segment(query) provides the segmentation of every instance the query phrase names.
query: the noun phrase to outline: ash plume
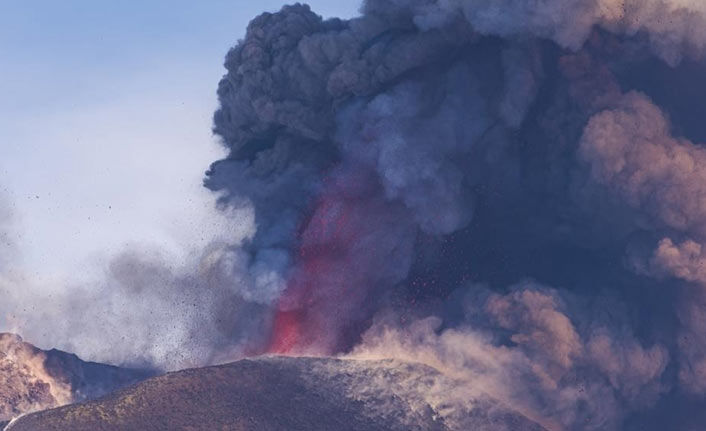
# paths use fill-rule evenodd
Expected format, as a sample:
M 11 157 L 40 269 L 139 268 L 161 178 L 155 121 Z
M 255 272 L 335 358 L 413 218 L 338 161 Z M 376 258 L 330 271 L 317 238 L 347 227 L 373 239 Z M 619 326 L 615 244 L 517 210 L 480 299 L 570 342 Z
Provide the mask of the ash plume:
M 646 429 L 661 422 L 687 427 L 699 422 L 696 410 L 706 390 L 706 339 L 703 335 L 704 273 L 703 162 L 706 131 L 694 112 L 702 107 L 706 10 L 701 3 L 686 1 L 596 1 L 367 0 L 358 18 L 324 20 L 301 4 L 253 19 L 243 40 L 227 55 L 213 127 L 230 154 L 212 165 L 205 185 L 222 193 L 220 204 L 227 209 L 252 203 L 257 231 L 243 245 L 248 271 L 268 308 L 269 334 L 261 352 L 408 359 L 423 362 L 478 386 L 537 418 L 549 429 L 595 430 Z M 669 407 L 679 403 L 693 407 L 686 416 Z
M 551 430 L 628 430 L 695 429 L 706 420 L 706 248 L 706 127 L 701 116 L 705 101 L 706 6 L 698 0 L 365 0 L 358 18 L 325 20 L 300 3 L 253 19 L 243 39 L 225 56 L 226 73 L 218 86 L 219 109 L 214 116 L 214 130 L 229 154 L 211 166 L 204 185 L 218 194 L 218 208 L 244 225 L 178 266 L 149 252 L 129 251 L 114 258 L 99 286 L 35 302 L 36 320 L 14 317 L 17 327 L 37 336 L 62 340 L 64 348 L 116 363 L 153 363 L 169 369 L 267 353 L 417 361 L 443 373 L 423 402 L 449 407 L 448 417 L 460 424 L 471 397 L 486 393 Z M 26 301 L 12 288 L 0 309 L 7 314 Z M 413 400 L 419 398 L 418 388 L 408 388 Z

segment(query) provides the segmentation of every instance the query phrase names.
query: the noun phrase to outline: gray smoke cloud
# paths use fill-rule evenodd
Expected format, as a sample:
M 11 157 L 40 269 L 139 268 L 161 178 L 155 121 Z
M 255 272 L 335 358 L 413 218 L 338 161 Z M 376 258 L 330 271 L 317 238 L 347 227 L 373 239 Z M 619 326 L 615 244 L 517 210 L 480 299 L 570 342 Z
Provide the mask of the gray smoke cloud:
M 213 127 L 231 154 L 211 167 L 206 185 L 223 193 L 223 205 L 252 201 L 258 230 L 246 247 L 251 271 L 273 270 L 276 288 L 269 304 L 274 311 L 269 352 L 328 354 L 350 352 L 355 357 L 412 359 L 464 379 L 541 421 L 549 429 L 595 430 L 685 428 L 698 423 L 697 406 L 706 386 L 703 279 L 702 151 L 696 140 L 706 135 L 692 113 L 701 102 L 684 90 L 672 97 L 663 88 L 698 87 L 705 41 L 703 4 L 689 1 L 490 1 L 368 0 L 359 19 L 325 21 L 300 4 L 254 19 L 244 39 L 228 55 Z
M 262 305 L 268 293 L 256 289 L 255 274 L 244 271 L 248 261 L 239 247 L 254 230 L 251 209 L 244 207 L 236 211 L 227 211 L 228 220 L 222 221 L 215 217 L 208 220 L 219 224 L 224 233 L 203 250 L 195 250 L 182 259 L 145 246 L 130 246 L 101 263 L 102 274 L 88 281 L 52 281 L 48 285 L 21 271 L 19 256 L 13 255 L 7 266 L 0 271 L 0 312 L 3 330 L 22 334 L 38 345 L 79 353 L 84 359 L 122 365 L 172 370 L 221 362 L 229 358 L 242 357 L 253 347 L 247 342 L 258 333 L 265 339 L 268 310 Z M 17 227 L 9 223 L 8 235 L 13 234 Z M 240 274 L 240 278 L 233 278 L 232 274 Z
M 418 320 L 407 326 L 394 325 L 383 321 L 377 323 L 364 335 L 363 342 L 354 349 L 350 357 L 364 359 L 396 358 L 427 364 L 464 382 L 464 386 L 502 400 L 551 429 L 621 429 L 625 411 L 652 407 L 656 400 L 671 388 L 662 377 L 670 359 L 668 350 L 662 345 L 643 346 L 627 327 L 619 330 L 612 326 L 592 325 L 582 328 L 576 318 L 572 316 L 556 290 L 532 282 L 513 286 L 508 294 L 489 293 L 483 302 L 476 296 L 467 295 L 465 310 L 466 316 L 464 325 L 445 329 L 442 320 L 436 317 Z M 484 290 L 483 286 L 473 286 L 472 291 Z M 478 325 L 478 319 L 486 325 Z
M 367 1 L 364 12 L 399 16 L 407 13 L 421 30 L 440 28 L 462 15 L 480 34 L 499 36 L 505 38 L 521 38 L 528 35 L 552 40 L 563 47 L 573 50 L 580 50 L 596 25 L 612 32 L 632 36 L 645 34 L 654 52 L 666 61 L 673 65 L 686 55 L 700 56 L 706 44 L 706 34 L 702 25 L 706 8 L 697 0 L 553 0 L 539 3 L 527 0 L 458 0 L 436 1 L 432 0 L 404 1 L 387 0 L 383 1 Z
M 618 102 L 619 107 L 599 113 L 590 120 L 581 142 L 581 153 L 591 166 L 592 175 L 597 182 L 608 185 L 613 192 L 626 199 L 627 203 L 643 212 L 662 237 L 650 258 L 637 267 L 644 273 L 662 278 L 673 277 L 695 285 L 682 301 L 678 315 L 683 325 L 680 335 L 680 361 L 679 378 L 686 390 L 701 393 L 706 389 L 706 355 L 703 348 L 703 311 L 701 298 L 704 290 L 702 247 L 704 239 L 704 189 L 706 182 L 701 166 L 706 159 L 706 151 L 688 140 L 672 137 L 669 124 L 663 112 L 642 94 L 630 93 Z
M 695 429 L 702 423 L 706 380 L 706 260 L 705 153 L 706 128 L 697 114 L 703 109 L 706 33 L 706 6 L 698 0 L 500 0 L 367 0 L 358 18 L 324 20 L 301 3 L 253 19 L 244 38 L 225 56 L 226 73 L 218 86 L 219 108 L 214 117 L 214 131 L 229 153 L 207 172 L 206 187 L 219 194 L 218 207 L 231 218 L 246 214 L 248 232 L 226 237 L 178 267 L 154 254 L 130 251 L 113 259 L 99 287 L 36 305 L 42 323 L 22 322 L 18 326 L 38 335 L 43 322 L 56 322 L 52 334 L 95 358 L 127 363 L 152 362 L 170 369 L 263 353 L 337 355 L 368 359 L 398 359 L 422 362 L 441 372 L 452 387 L 434 387 L 433 403 L 465 408 L 461 398 L 476 388 L 553 430 L 620 430 Z M 130 334 L 106 345 L 103 334 Z

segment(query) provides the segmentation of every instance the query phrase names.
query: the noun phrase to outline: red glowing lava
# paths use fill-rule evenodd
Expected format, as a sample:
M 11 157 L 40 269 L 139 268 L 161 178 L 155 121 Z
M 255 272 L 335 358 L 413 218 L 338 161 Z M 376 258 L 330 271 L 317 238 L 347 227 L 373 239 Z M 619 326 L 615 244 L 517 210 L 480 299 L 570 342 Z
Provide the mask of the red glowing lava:
M 275 316 L 270 344 L 267 350 L 269 353 L 288 354 L 305 351 L 309 352 L 330 353 L 336 349 L 338 325 L 336 320 L 346 318 L 341 315 L 334 315 L 339 304 L 351 300 L 342 296 L 349 292 L 357 278 L 351 275 L 356 257 L 350 252 L 363 230 L 360 221 L 365 225 L 364 215 L 359 210 L 358 202 L 351 195 L 351 177 L 342 182 L 342 175 L 330 177 L 311 215 L 300 230 L 298 247 L 294 257 L 294 266 L 286 289 L 279 301 L 278 308 Z
M 412 243 L 400 242 L 400 238 L 414 238 L 409 230 L 410 226 L 400 206 L 385 199 L 378 182 L 366 170 L 336 169 L 326 184 L 311 215 L 301 229 L 293 265 L 285 291 L 280 297 L 267 352 L 279 354 L 333 354 L 345 349 L 349 341 L 344 334 L 370 315 L 363 305 L 371 293 L 380 286 L 397 283 L 407 274 L 403 256 L 411 253 Z
M 270 346 L 267 348 L 268 353 L 278 354 L 282 355 L 292 353 L 299 344 L 301 337 L 301 319 L 297 311 L 278 310 L 274 320 L 273 335 Z

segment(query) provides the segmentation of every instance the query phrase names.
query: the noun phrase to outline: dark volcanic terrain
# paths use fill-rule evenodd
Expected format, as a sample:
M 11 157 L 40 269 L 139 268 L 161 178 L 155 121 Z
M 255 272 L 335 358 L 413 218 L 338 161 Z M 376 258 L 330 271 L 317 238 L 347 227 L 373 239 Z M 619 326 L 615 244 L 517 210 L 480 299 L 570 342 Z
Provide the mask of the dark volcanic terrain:
M 26 415 L 7 427 L 7 431 L 28 431 L 173 430 L 212 431 L 216 430 L 249 431 L 468 431 L 544 431 L 543 427 L 488 396 L 477 395 L 466 398 L 442 375 L 430 367 L 396 361 L 365 361 L 301 358 L 273 358 L 240 361 L 225 365 L 181 371 L 153 378 L 111 394 L 101 399 Z

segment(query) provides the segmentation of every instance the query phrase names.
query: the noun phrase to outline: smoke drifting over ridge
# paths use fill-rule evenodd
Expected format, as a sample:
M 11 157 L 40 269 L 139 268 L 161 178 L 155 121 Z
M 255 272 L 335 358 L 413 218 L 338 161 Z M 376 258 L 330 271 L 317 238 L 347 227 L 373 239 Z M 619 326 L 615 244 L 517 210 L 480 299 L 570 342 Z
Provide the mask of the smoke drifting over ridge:
M 701 107 L 705 12 L 701 3 L 669 1 L 488 1 L 368 0 L 359 19 L 325 21 L 300 4 L 254 19 L 245 38 L 226 57 L 227 74 L 221 82 L 214 129 L 231 153 L 208 171 L 207 187 L 224 193 L 220 205 L 234 208 L 251 202 L 258 231 L 244 245 L 250 278 L 246 288 L 265 308 L 271 328 L 270 340 L 251 339 L 254 352 L 334 354 L 348 352 L 356 357 L 417 359 L 469 382 L 542 419 L 549 428 L 578 430 L 635 429 L 677 424 L 685 429 L 698 423 L 695 411 L 683 412 L 702 401 L 706 385 L 706 281 L 704 273 L 704 149 L 698 142 L 706 138 L 706 131 L 696 112 Z
M 705 101 L 706 8 L 701 1 L 673 0 L 367 0 L 358 19 L 325 21 L 301 4 L 253 19 L 246 36 L 227 56 L 213 129 L 230 153 L 210 168 L 205 186 L 220 193 L 219 207 L 235 222 L 225 236 L 178 267 L 150 252 L 130 251 L 114 258 L 101 285 L 30 301 L 1 270 L 2 311 L 30 342 L 42 337 L 95 360 L 129 363 L 149 362 L 170 369 L 265 353 L 330 355 L 415 360 L 430 365 L 454 381 L 455 406 L 468 394 L 489 394 L 554 430 L 698 429 L 706 397 L 706 193 L 706 127 L 700 117 Z M 0 242 L 4 238 L 6 216 L 0 203 Z M 0 243 L 0 271 L 10 252 Z M 31 302 L 29 313 L 16 312 Z

